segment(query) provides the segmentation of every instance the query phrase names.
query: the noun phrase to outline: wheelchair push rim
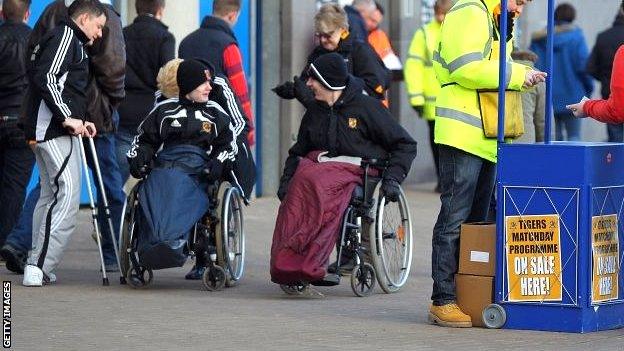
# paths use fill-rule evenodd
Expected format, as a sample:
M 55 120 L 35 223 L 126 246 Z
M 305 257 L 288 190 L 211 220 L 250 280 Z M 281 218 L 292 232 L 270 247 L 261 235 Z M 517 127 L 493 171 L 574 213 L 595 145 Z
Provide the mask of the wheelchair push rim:
M 228 182 L 222 182 L 219 187 L 218 196 L 219 201 L 218 212 L 220 216 L 218 223 L 216 232 L 217 256 L 219 265 L 225 268 L 227 275 L 226 282 L 227 286 L 234 286 L 242 277 L 244 272 L 245 254 L 245 239 L 243 209 L 243 205 L 239 190 Z
M 120 268 L 121 272 L 126 273 L 126 280 L 130 279 L 129 273 L 132 267 L 131 258 L 130 256 L 134 254 L 133 249 L 133 245 L 135 222 L 136 209 L 138 204 L 137 198 L 138 192 L 138 183 L 132 189 L 127 197 L 122 214 L 121 225 L 122 223 L 121 235 L 119 242 L 120 263 L 121 267 Z
M 401 289 L 408 279 L 411 267 L 412 257 L 412 223 L 406 196 L 401 188 L 399 202 L 388 202 L 378 191 L 378 198 L 376 212 L 376 223 L 370 231 L 370 241 L 373 246 L 372 251 L 373 263 L 375 267 L 379 284 L 383 291 L 387 293 L 392 293 Z

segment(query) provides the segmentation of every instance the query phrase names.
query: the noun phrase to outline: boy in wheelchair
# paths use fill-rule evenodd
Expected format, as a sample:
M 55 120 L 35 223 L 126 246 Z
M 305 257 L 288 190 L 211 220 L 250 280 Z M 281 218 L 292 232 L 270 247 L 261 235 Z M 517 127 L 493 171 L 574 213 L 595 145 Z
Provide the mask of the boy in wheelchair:
M 317 285 L 333 285 L 337 283 L 326 276 L 329 257 L 348 216 L 345 212 L 350 206 L 354 189 L 363 183 L 363 178 L 375 175 L 373 170 L 363 160 L 372 159 L 385 160 L 386 166 L 381 174 L 381 191 L 389 201 L 397 201 L 401 195 L 400 184 L 408 173 L 416 153 L 416 142 L 393 118 L 381 102 L 362 93 L 364 84 L 358 79 L 348 74 L 346 65 L 341 55 L 330 53 L 318 57 L 309 67 L 309 77 L 306 84 L 314 93 L 315 102 L 309 105 L 300 126 L 297 141 L 290 149 L 281 180 L 278 196 L 281 201 L 271 249 L 271 277 L 273 282 L 283 285 L 298 285 L 310 283 Z
M 175 63 L 164 67 L 170 73 L 159 77 L 159 87 L 164 91 L 178 90 L 178 97 L 165 100 L 159 103 L 139 126 L 137 135 L 127 155 L 131 174 L 136 178 L 144 178 L 137 191 L 139 200 L 135 226 L 139 237 L 137 252 L 142 265 L 154 269 L 182 266 L 187 257 L 186 245 L 190 231 L 209 209 L 210 201 L 207 191 L 208 185 L 220 179 L 229 162 L 234 159 L 237 149 L 234 130 L 229 117 L 219 105 L 209 100 L 213 74 L 209 67 L 197 60 L 179 60 Z
M 248 142 L 248 134 L 250 130 L 248 122 L 249 116 L 244 115 L 244 110 L 233 92 L 227 77 L 216 72 L 212 64 L 200 58 L 195 58 L 200 62 L 207 66 L 212 75 L 211 88 L 209 95 L 209 103 L 213 105 L 215 103 L 225 110 L 230 118 L 235 141 L 236 155 L 228 164 L 229 168 L 222 173 L 221 180 L 226 180 L 234 185 L 240 191 L 236 194 L 241 195 L 245 204 L 249 203 L 256 178 L 255 163 Z M 166 101 L 178 101 L 179 90 L 176 84 L 176 74 L 178 65 L 184 60 L 181 59 L 172 59 L 160 70 L 157 81 L 162 82 L 173 82 L 169 84 L 159 84 L 159 89 L 156 93 L 156 105 Z M 184 278 L 191 280 L 198 280 L 202 278 L 206 265 L 203 255 L 197 255 L 195 264 Z

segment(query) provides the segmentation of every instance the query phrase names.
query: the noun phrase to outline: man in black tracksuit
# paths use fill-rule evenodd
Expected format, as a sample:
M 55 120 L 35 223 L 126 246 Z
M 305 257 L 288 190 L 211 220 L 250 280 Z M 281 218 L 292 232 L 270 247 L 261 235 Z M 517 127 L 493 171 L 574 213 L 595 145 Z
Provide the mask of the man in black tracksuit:
M 45 282 L 57 280 L 53 272 L 58 265 L 76 225 L 81 184 L 81 168 L 78 135 L 95 136 L 95 125 L 85 120 L 87 108 L 87 87 L 89 80 L 89 58 L 84 47 L 100 37 L 107 19 L 104 7 L 97 0 L 76 0 L 68 9 L 69 19 L 46 34 L 34 48 L 27 62 L 29 87 L 25 101 L 25 111 L 21 120 L 27 141 L 35 143 L 34 150 L 40 173 L 41 194 L 33 216 L 33 239 L 24 273 L 23 286 L 41 286 Z
M 130 148 L 131 143 L 139 125 L 147 116 L 154 106 L 154 94 L 158 90 L 156 79 L 160 68 L 175 57 L 175 38 L 168 30 L 167 26 L 161 21 L 165 6 L 165 0 L 136 0 L 136 8 L 138 17 L 128 26 L 123 29 L 123 33 L 126 46 L 126 70 L 125 83 L 126 97 L 119 107 L 120 122 L 118 131 L 115 135 L 117 158 L 122 179 L 124 183 L 129 174 L 128 165 L 125 155 Z
M 597 38 L 587 63 L 587 72 L 601 83 L 601 94 L 603 99 L 608 99 L 610 92 L 611 75 L 615 54 L 618 49 L 624 42 L 624 3 L 623 1 L 612 27 L 600 33 Z M 609 123 L 607 126 L 608 138 L 608 142 L 620 142 L 624 141 L 624 124 L 613 124 Z
M 4 0 L 2 15 L 5 21 L 0 27 L 0 61 L 2 65 L 0 69 L 0 203 L 3 207 L 0 213 L 0 247 L 2 247 L 8 234 L 13 227 L 20 212 L 24 201 L 26 187 L 30 178 L 34 161 L 34 156 L 27 144 L 23 132 L 17 125 L 20 108 L 27 85 L 25 62 L 26 44 L 31 30 L 25 23 L 29 14 L 30 0 Z

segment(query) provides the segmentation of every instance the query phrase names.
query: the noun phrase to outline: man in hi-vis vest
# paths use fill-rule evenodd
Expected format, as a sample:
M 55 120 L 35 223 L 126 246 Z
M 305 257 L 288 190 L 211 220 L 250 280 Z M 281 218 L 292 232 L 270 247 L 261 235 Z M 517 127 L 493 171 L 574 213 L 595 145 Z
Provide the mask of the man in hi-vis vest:
M 509 24 L 506 28 L 499 29 L 500 0 L 457 0 L 448 12 L 442 25 L 439 45 L 433 56 L 433 64 L 441 89 L 436 101 L 435 140 L 439 148 L 439 158 L 441 193 L 441 209 L 433 231 L 432 272 L 433 283 L 432 304 L 429 315 L 430 322 L 449 327 L 472 327 L 471 318 L 457 306 L 454 276 L 458 269 L 459 232 L 462 223 L 482 221 L 486 219 L 495 181 L 495 166 L 497 155 L 497 138 L 485 138 L 479 102 L 478 89 L 499 89 L 499 37 L 504 36 L 507 46 L 507 64 L 506 89 L 518 91 L 529 88 L 545 80 L 545 73 L 533 70 L 529 67 L 510 61 L 514 19 L 529 0 L 508 0 Z
M 434 5 L 434 17 L 432 21 L 418 29 L 413 36 L 406 61 L 404 71 L 405 81 L 410 104 L 419 117 L 427 120 L 429 132 L 429 140 L 434 162 L 436 174 L 438 182 L 434 191 L 439 192 L 441 190 L 438 177 L 439 170 L 438 163 L 438 153 L 437 146 L 434 141 L 435 104 L 437 95 L 439 94 L 440 87 L 433 68 L 433 53 L 438 47 L 439 37 L 441 26 L 446 14 L 452 6 L 452 0 L 437 0 Z

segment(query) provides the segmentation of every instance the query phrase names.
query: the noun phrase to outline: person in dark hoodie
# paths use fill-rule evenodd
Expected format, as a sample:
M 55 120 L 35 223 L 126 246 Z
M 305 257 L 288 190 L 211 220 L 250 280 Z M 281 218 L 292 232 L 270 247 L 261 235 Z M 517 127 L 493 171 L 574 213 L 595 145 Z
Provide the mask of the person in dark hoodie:
M 330 254 L 339 233 L 340 214 L 344 212 L 356 183 L 361 182 L 362 170 L 357 161 L 345 162 L 341 156 L 348 156 L 352 160 L 357 158 L 387 160 L 387 166 L 382 175 L 381 190 L 389 201 L 397 201 L 400 194 L 400 184 L 407 176 L 416 153 L 416 141 L 392 117 L 381 101 L 361 93 L 362 89 L 361 81 L 349 75 L 343 57 L 335 52 L 317 57 L 309 66 L 306 84 L 313 91 L 314 101 L 308 105 L 300 126 L 296 143 L 290 148 L 277 194 L 281 202 L 273 238 L 271 257 L 271 273 L 273 281 L 280 284 L 289 284 L 298 280 L 323 279 Z M 290 262 L 283 266 L 279 263 L 289 261 L 294 251 L 301 259 L 302 270 L 296 272 L 290 271 Z M 316 218 L 323 222 L 317 224 Z
M 129 149 L 138 126 L 149 113 L 154 105 L 155 93 L 158 89 L 156 79 L 160 68 L 175 57 L 175 38 L 168 30 L 167 26 L 161 21 L 165 8 L 165 0 L 137 0 L 135 5 L 138 16 L 134 19 L 133 23 L 123 29 L 126 50 L 127 68 L 125 80 L 126 99 L 119 105 L 119 128 L 115 135 L 117 158 L 122 180 L 125 182 L 129 175 L 128 163 L 125 155 Z
M 308 57 L 306 67 L 299 77 L 295 76 L 292 81 L 288 81 L 274 88 L 273 91 L 282 98 L 287 99 L 297 98 L 304 106 L 314 101 L 312 94 L 306 84 L 308 77 L 307 66 L 322 55 L 334 52 L 340 54 L 346 62 L 348 71 L 356 80 L 360 80 L 363 91 L 368 95 L 381 100 L 385 99 L 390 80 L 390 72 L 368 43 L 356 40 L 351 33 L 346 13 L 339 5 L 330 3 L 322 6 L 314 17 L 315 36 L 319 39 L 319 44 Z
M 124 86 L 126 60 L 124 43 L 120 16 L 111 5 L 111 0 L 100 0 L 106 13 L 107 20 L 100 37 L 85 49 L 89 57 L 88 82 L 85 92 L 89 103 L 85 112 L 85 120 L 93 122 L 98 132 L 98 137 L 94 138 L 96 150 L 99 158 L 103 181 L 112 217 L 115 235 L 118 235 L 122 209 L 125 201 L 125 196 L 122 189 L 122 182 L 116 158 L 114 133 L 118 120 L 117 107 L 125 95 Z M 1 251 L 7 262 L 12 262 L 6 267 L 17 273 L 23 273 L 25 261 L 25 252 L 19 249 L 18 246 L 27 250 L 31 247 L 32 219 L 36 204 L 40 194 L 39 184 L 28 195 L 17 225 L 9 235 L 6 241 L 20 242 L 15 248 L 3 247 Z M 46 7 L 36 24 L 29 38 L 26 57 L 30 57 L 42 38 L 62 23 L 68 21 L 68 8 L 77 0 L 56 0 Z M 117 266 L 112 239 L 108 225 L 101 225 L 103 252 L 107 271 L 117 271 Z M 105 214 L 102 198 L 98 192 L 99 222 L 106 224 Z M 89 167 L 93 169 L 94 165 L 90 156 L 89 147 L 86 145 Z
M 576 14 L 574 7 L 566 2 L 557 6 L 555 11 L 554 60 L 553 71 L 551 76 L 553 84 L 553 104 L 555 120 L 555 132 L 556 140 L 563 140 L 576 141 L 580 140 L 581 128 L 581 123 L 565 106 L 572 101 L 578 101 L 584 96 L 590 96 L 593 90 L 593 82 L 591 78 L 586 72 L 586 67 L 588 55 L 588 48 L 581 29 L 573 24 Z M 530 50 L 536 53 L 538 57 L 535 67 L 543 71 L 547 68 L 546 59 L 547 55 L 546 38 L 546 29 L 533 34 Z
M 18 118 L 22 101 L 28 84 L 26 74 L 26 43 L 32 29 L 25 24 L 30 14 L 30 0 L 4 0 L 2 10 L 2 17 L 6 21 L 0 25 L 0 61 L 2 65 L 0 69 L 0 202 L 3 206 L 0 216 L 0 247 L 4 245 L 5 239 L 15 224 L 24 202 L 26 187 L 30 178 L 35 158 L 26 141 L 23 132 L 18 126 Z
M 608 99 L 610 95 L 610 85 L 614 59 L 616 53 L 621 45 L 624 44 L 624 0 L 619 8 L 614 22 L 612 27 L 598 34 L 596 41 L 588 60 L 587 67 L 587 72 L 601 83 L 601 94 L 603 99 Z M 624 142 L 624 124 L 620 123 L 607 123 L 608 142 Z
M 183 59 L 190 59 L 199 58 L 211 63 L 215 68 L 216 75 L 225 75 L 229 81 L 236 96 L 242 105 L 249 128 L 247 134 L 249 145 L 253 146 L 255 142 L 254 119 L 247 85 L 247 81 L 243 67 L 242 57 L 235 34 L 232 29 L 237 22 L 241 9 L 241 0 L 213 0 L 213 14 L 205 17 L 202 21 L 200 28 L 186 36 L 179 45 L 178 56 Z

